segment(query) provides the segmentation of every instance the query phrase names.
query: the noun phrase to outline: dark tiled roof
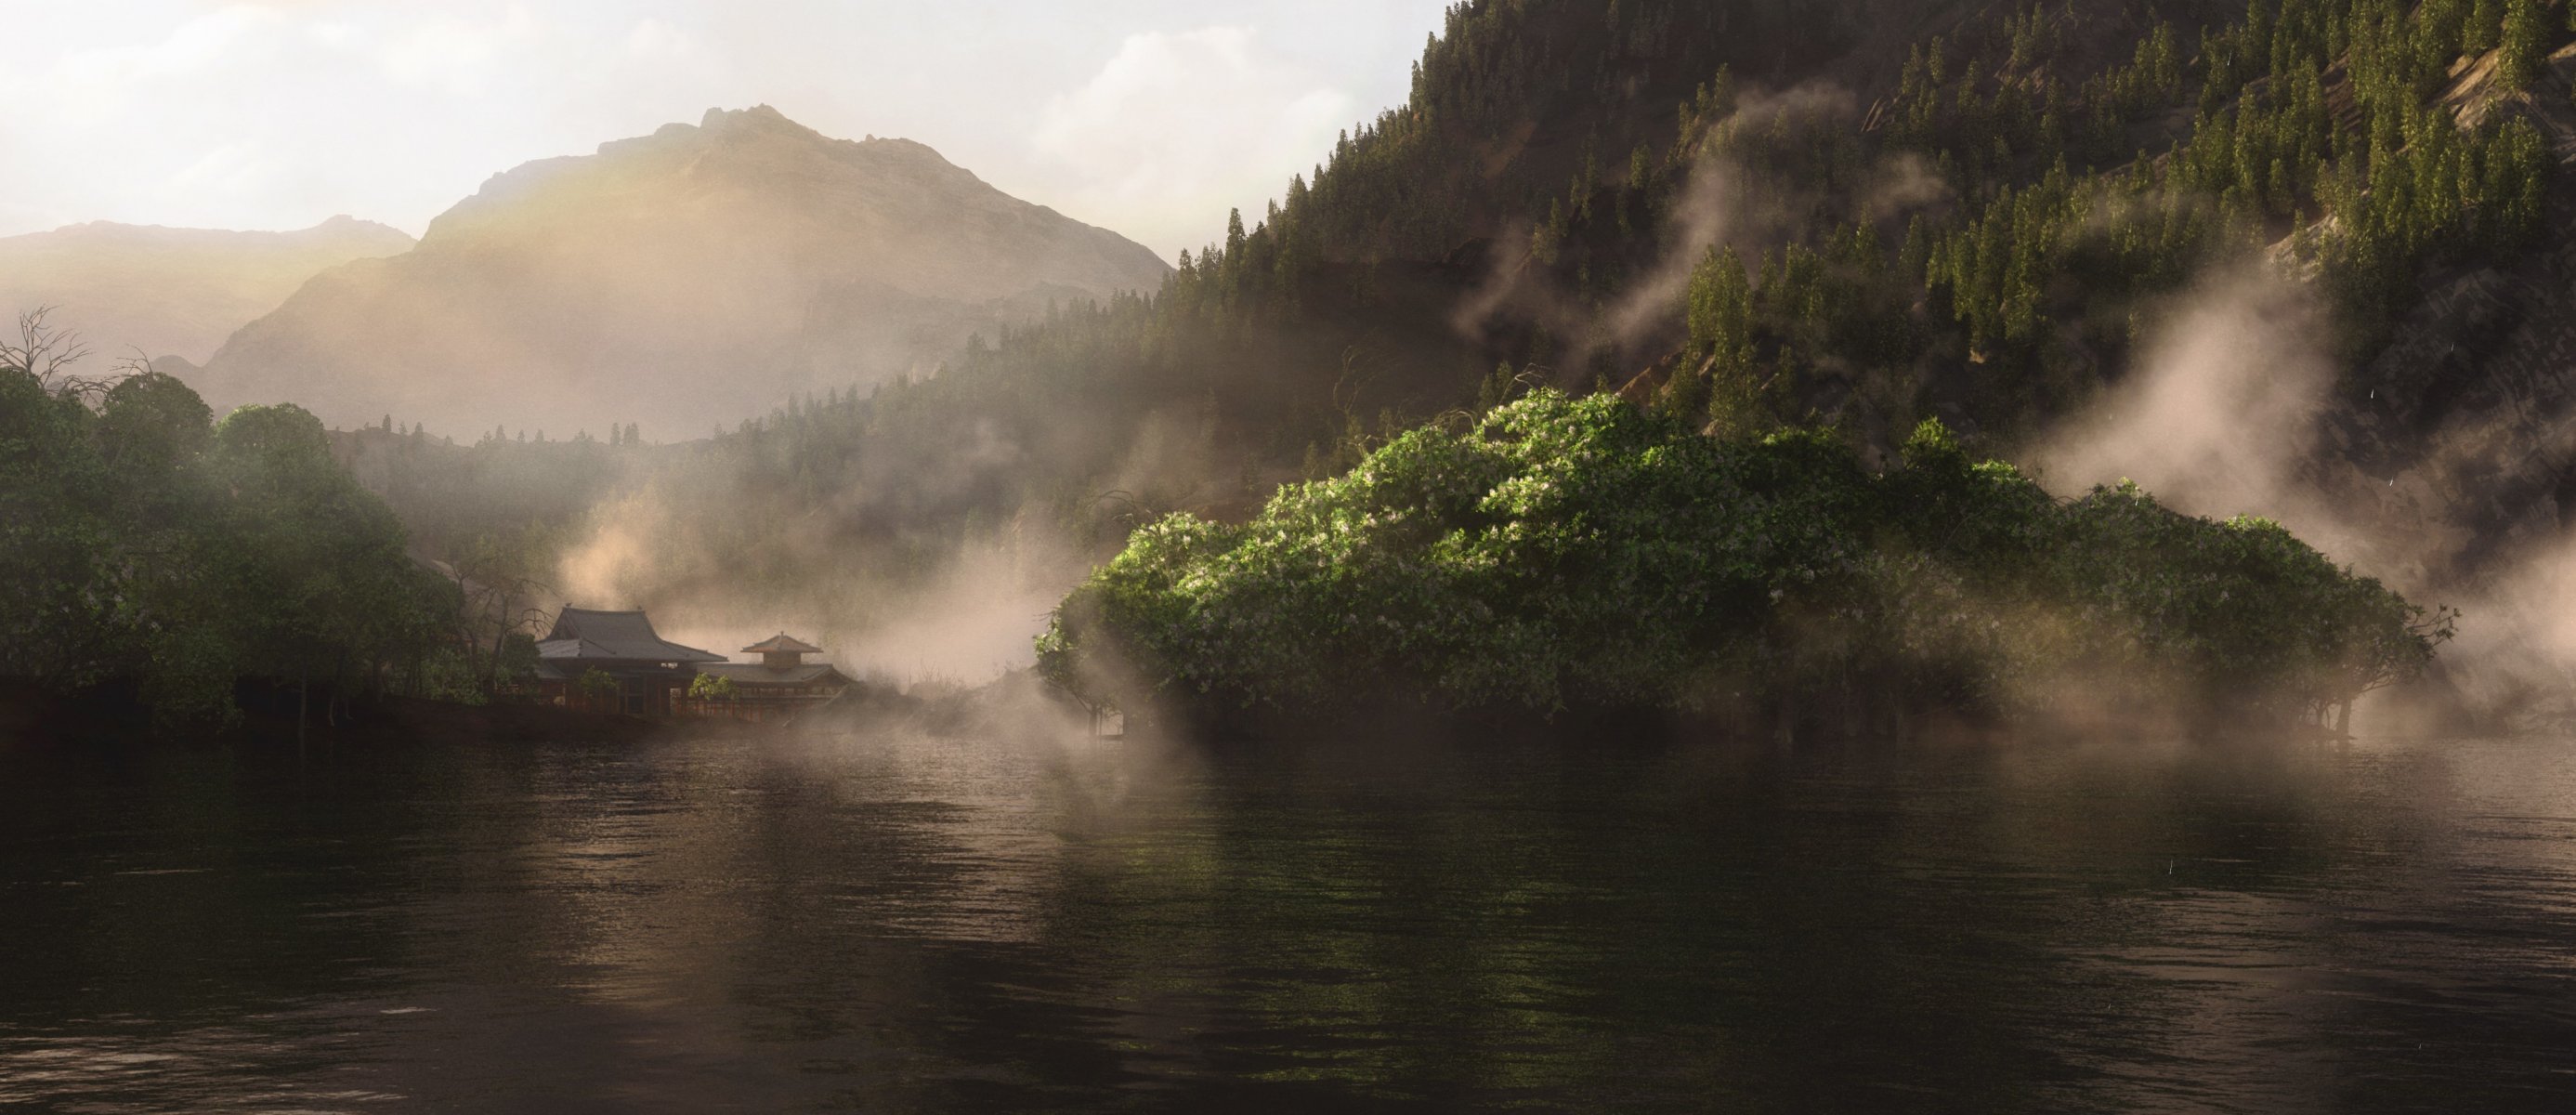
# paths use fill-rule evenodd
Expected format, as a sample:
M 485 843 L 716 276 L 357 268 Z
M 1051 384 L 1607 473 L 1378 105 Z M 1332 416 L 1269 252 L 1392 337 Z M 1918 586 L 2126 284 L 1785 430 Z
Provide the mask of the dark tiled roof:
M 771 669 L 762 665 L 725 663 L 701 666 L 699 673 L 728 678 L 738 686 L 783 685 L 810 685 L 827 682 L 850 684 L 849 680 L 828 664 L 810 664 L 788 669 Z
M 640 611 L 620 612 L 596 611 L 566 607 L 559 613 L 552 632 L 538 645 L 542 659 L 585 659 L 627 661 L 716 663 L 725 661 L 723 656 L 663 640 L 654 630 L 646 614 Z
M 814 654 L 823 653 L 821 648 L 804 643 L 781 632 L 778 636 L 742 649 L 744 653 L 793 653 Z

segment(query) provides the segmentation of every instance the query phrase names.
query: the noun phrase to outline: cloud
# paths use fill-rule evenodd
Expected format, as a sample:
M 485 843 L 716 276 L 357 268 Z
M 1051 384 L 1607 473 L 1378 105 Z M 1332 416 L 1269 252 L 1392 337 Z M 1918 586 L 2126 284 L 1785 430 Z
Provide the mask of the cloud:
M 132 0 L 121 3 L 18 4 L 10 27 L 21 48 L 0 80 L 0 236 L 84 220 L 242 228 L 297 228 L 344 211 L 417 231 L 493 174 L 533 159 L 576 154 L 720 107 L 767 103 L 832 136 L 896 135 L 927 143 L 1007 192 L 1139 238 L 1165 255 L 1220 235 L 1229 204 L 1254 211 L 1329 150 L 1336 132 L 1404 94 L 1408 58 L 1443 17 L 1442 0 L 1319 0 L 1292 10 L 1251 0 L 1104 0 L 1077 8 L 1013 0 L 942 6 L 878 0 L 786 0 L 749 6 L 705 0 L 446 0 L 432 5 L 353 0 Z
M 459 96 L 489 93 L 509 58 L 508 65 L 549 65 L 553 63 L 538 52 L 560 50 L 565 46 L 524 7 L 516 5 L 480 18 L 438 17 L 402 31 L 379 55 L 384 73 L 396 83 L 431 86 Z
M 1158 247 L 1187 244 L 1210 227 L 1209 212 L 1230 203 L 1248 209 L 1279 193 L 1289 176 L 1314 162 L 1358 113 L 1353 97 L 1266 53 L 1256 31 L 1242 27 L 1209 27 L 1187 32 L 1131 34 L 1102 69 L 1079 87 L 1053 97 L 1041 111 L 1029 141 L 1042 158 L 1075 177 L 1065 192 L 1095 218 Z
M 157 41 L 66 52 L 51 68 L 21 72 L 9 88 L 13 100 L 27 97 L 44 108 L 47 122 L 56 127 L 79 127 L 106 122 L 120 115 L 154 106 L 160 92 L 237 65 L 276 62 L 276 38 L 286 21 L 263 8 L 229 7 L 183 22 Z
M 89 26 L 89 41 L 66 41 L 53 56 L 0 74 L 0 96 L 16 109 L 0 136 L 0 235 L 89 219 L 219 227 L 296 228 L 344 211 L 419 229 L 487 176 L 529 159 L 573 153 L 723 104 L 722 72 L 684 26 L 665 18 L 602 6 L 464 0 L 434 8 L 359 4 L 233 4 L 131 29 Z
M 649 17 L 638 22 L 625 38 L 625 48 L 628 54 L 641 59 L 696 59 L 701 53 L 697 43 L 685 33 L 660 19 Z
M 234 142 L 218 146 L 193 163 L 177 172 L 171 183 L 180 190 L 240 194 L 254 194 L 274 190 L 281 168 L 276 160 L 264 154 L 256 142 Z

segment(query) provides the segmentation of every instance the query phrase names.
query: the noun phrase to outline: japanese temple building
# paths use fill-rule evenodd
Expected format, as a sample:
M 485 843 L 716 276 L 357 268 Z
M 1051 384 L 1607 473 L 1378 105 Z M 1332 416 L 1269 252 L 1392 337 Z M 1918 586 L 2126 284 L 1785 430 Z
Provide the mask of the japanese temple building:
M 599 611 L 566 607 L 558 614 L 551 632 L 539 643 L 538 690 L 549 702 L 569 708 L 646 715 L 669 715 L 702 666 L 726 662 L 724 656 L 662 640 L 643 611 Z M 613 693 L 583 682 L 594 670 L 614 683 Z

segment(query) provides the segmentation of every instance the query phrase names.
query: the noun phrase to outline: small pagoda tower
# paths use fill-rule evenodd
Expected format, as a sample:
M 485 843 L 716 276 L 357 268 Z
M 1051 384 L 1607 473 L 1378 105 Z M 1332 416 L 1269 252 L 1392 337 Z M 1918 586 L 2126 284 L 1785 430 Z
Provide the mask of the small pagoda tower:
M 826 662 L 806 662 L 804 656 L 823 654 L 822 649 L 782 634 L 744 648 L 742 653 L 761 655 L 758 663 L 718 663 L 702 666 L 699 671 L 729 683 L 730 695 L 691 700 L 688 712 L 759 722 L 782 722 L 805 710 L 834 701 L 853 688 L 855 683 Z
M 803 655 L 823 653 L 821 648 L 804 643 L 782 632 L 772 638 L 744 648 L 742 653 L 759 653 L 762 657 L 761 662 L 764 668 L 781 671 L 797 669 L 803 665 Z

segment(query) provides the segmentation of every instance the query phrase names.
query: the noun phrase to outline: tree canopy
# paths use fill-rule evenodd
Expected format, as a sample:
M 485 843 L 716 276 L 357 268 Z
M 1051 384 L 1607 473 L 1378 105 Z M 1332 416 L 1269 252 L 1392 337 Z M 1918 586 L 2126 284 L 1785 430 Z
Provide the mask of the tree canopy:
M 1544 389 L 1459 429 L 1424 427 L 1397 437 L 1343 476 L 1290 486 L 1239 526 L 1176 514 L 1137 531 L 1128 548 L 1065 601 L 1040 644 L 1041 669 L 1062 685 L 1141 709 L 1159 700 L 1313 710 L 1396 696 L 1452 707 L 1699 706 L 1715 701 L 1871 690 L 1934 703 L 2014 708 L 2035 678 L 2079 680 L 2097 695 L 2180 697 L 2312 716 L 2425 665 L 2447 624 L 2257 518 L 2214 522 L 2174 513 L 2127 485 L 2061 504 L 2006 463 L 1973 461 L 1939 423 L 1924 423 L 1893 467 L 1874 473 L 1836 439 L 1806 429 L 1720 440 L 1606 394 L 1577 399 Z
M 294 405 L 242 408 L 218 422 L 190 387 L 149 371 L 109 383 L 67 381 L 50 388 L 28 368 L 0 366 L 0 573 L 14 588 L 0 603 L 0 673 L 68 691 L 113 681 L 133 682 L 164 723 L 188 728 L 222 724 L 235 716 L 234 687 L 242 679 L 421 688 L 447 647 L 458 609 L 454 584 L 406 556 L 404 530 L 385 505 L 336 464 L 320 422 Z

